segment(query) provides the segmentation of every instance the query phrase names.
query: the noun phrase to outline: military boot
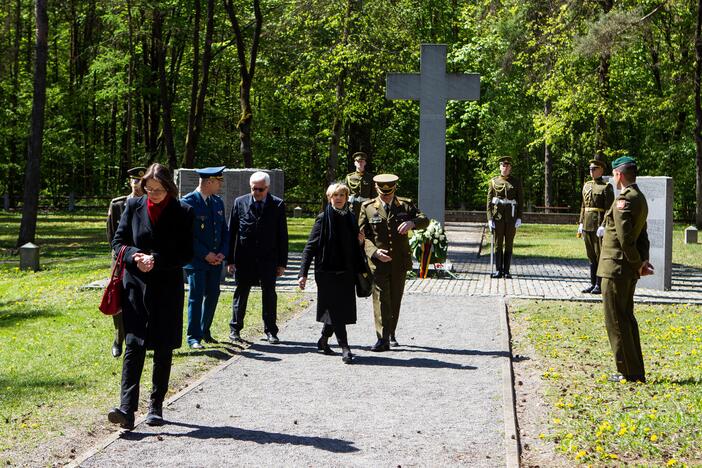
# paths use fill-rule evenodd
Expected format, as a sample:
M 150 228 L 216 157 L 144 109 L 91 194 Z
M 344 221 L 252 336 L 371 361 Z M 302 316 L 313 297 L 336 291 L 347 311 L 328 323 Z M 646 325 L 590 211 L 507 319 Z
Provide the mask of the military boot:
M 503 267 L 504 276 L 507 280 L 508 279 L 512 278 L 512 274 L 511 276 L 510 271 L 512 252 L 509 252 L 504 254 Z
M 585 293 L 591 293 L 594 288 L 596 287 L 597 283 L 597 277 L 596 275 L 597 265 L 593 265 L 591 262 L 590 267 L 590 276 L 591 286 L 587 287 L 580 292 Z

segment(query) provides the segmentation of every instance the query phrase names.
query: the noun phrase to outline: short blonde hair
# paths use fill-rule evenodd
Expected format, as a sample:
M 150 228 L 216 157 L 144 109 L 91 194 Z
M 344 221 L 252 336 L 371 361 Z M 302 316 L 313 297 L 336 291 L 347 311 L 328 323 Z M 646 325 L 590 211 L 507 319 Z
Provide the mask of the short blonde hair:
M 345 194 L 346 198 L 348 199 L 350 192 L 349 188 L 346 184 L 337 182 L 330 184 L 326 191 L 326 197 L 330 200 L 332 196 L 336 194 L 341 193 Z

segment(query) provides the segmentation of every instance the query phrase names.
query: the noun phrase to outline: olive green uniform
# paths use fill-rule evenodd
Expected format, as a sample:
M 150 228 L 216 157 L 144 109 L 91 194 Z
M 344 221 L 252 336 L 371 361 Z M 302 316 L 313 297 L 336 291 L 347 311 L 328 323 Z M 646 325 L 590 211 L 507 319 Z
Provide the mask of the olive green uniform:
M 395 335 L 407 272 L 412 268 L 411 251 L 407 234 L 401 236 L 396 229 L 405 221 L 413 221 L 416 229 L 425 229 L 430 221 L 419 211 L 409 198 L 394 197 L 387 212 L 380 196 L 362 203 L 358 225 L 365 235 L 365 250 L 369 258 L 375 281 L 373 292 L 373 303 L 377 338 L 387 340 Z M 373 256 L 378 249 L 386 249 L 392 260 L 388 262 L 383 262 Z
M 596 232 L 598 228 L 602 223 L 604 219 L 604 215 L 611 205 L 614 199 L 614 193 L 612 185 L 604 181 L 602 177 L 585 182 L 582 191 L 582 201 L 579 222 L 582 226 L 582 235 L 585 244 L 587 256 L 590 262 L 591 284 L 594 286 L 597 282 L 597 270 L 601 247 L 601 238 L 597 237 Z
M 503 273 L 509 273 L 513 247 L 513 240 L 516 232 L 515 221 L 522 218 L 523 202 L 523 190 L 521 180 L 511 175 L 505 177 L 501 175 L 490 179 L 487 197 L 487 205 L 486 209 L 488 222 L 494 221 L 495 226 L 494 233 L 496 270 Z
M 597 273 L 602 279 L 602 292 L 607 332 L 618 370 L 629 381 L 646 381 L 638 327 L 634 312 L 633 296 L 642 264 L 649 259 L 649 242 L 646 223 L 648 212 L 647 201 L 635 183 L 623 190 L 605 214 L 604 225 L 605 229 Z
M 362 203 L 376 196 L 376 192 L 373 180 L 374 174 L 367 171 L 362 173 L 356 172 L 347 174 L 345 180 L 345 184 L 349 187 L 350 191 L 349 202 L 353 208 L 353 212 L 357 220 L 359 216 Z

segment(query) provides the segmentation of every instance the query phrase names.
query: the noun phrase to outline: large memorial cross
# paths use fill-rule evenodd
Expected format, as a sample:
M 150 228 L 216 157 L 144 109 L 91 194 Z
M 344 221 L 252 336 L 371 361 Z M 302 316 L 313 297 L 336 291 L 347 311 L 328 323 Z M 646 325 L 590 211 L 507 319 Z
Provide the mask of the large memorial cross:
M 446 74 L 446 45 L 432 44 L 422 44 L 421 49 L 419 74 L 387 73 L 386 99 L 402 99 L 419 100 L 420 106 L 419 171 L 419 208 L 430 218 L 435 219 L 443 224 L 445 207 L 445 166 L 446 124 L 445 113 L 447 100 L 478 100 L 480 95 L 480 78 L 478 74 Z

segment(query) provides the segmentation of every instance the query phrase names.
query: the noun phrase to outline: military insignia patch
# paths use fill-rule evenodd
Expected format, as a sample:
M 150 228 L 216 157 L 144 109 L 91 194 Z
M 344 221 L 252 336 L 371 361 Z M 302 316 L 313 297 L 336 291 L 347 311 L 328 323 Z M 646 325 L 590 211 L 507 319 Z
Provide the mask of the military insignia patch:
M 629 202 L 628 201 L 623 199 L 618 199 L 616 205 L 617 209 L 622 210 L 628 208 L 629 204 Z

